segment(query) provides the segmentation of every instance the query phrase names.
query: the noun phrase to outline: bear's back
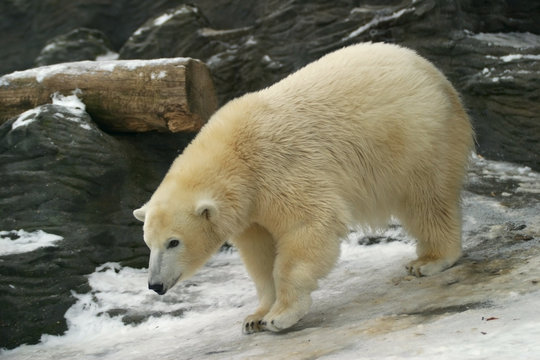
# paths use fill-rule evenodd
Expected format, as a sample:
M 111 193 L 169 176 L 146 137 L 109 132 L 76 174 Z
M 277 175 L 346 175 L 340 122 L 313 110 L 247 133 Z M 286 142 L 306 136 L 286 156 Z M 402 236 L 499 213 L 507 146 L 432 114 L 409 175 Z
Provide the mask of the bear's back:
M 445 152 L 452 141 L 459 139 L 470 139 L 472 132 L 468 118 L 461 105 L 458 95 L 446 78 L 433 65 L 410 50 L 389 44 L 359 44 L 333 52 L 310 64 L 270 87 L 244 97 L 247 103 L 256 104 L 257 112 L 250 125 L 259 129 L 260 141 L 269 141 L 266 147 L 279 152 L 278 146 L 293 154 L 309 154 L 316 159 L 321 152 L 330 152 L 333 157 L 342 162 L 356 152 L 362 153 L 363 161 L 380 167 L 380 161 L 390 162 L 394 159 L 417 159 L 427 155 L 434 156 L 434 151 Z M 350 163 L 346 160 L 344 166 L 350 167 Z
M 371 114 L 381 121 L 385 119 L 380 113 L 388 115 L 401 111 L 416 111 L 422 113 L 439 110 L 441 105 L 446 105 L 450 97 L 457 97 L 457 93 L 441 72 L 436 69 L 432 64 L 418 55 L 414 51 L 394 45 L 381 43 L 368 43 L 347 47 L 333 52 L 306 66 L 270 87 L 260 91 L 259 95 L 265 99 L 273 109 L 282 112 L 309 114 L 314 117 L 321 113 L 325 119 L 330 112 L 336 115 L 327 121 L 342 121 L 348 123 L 353 119 L 360 121 L 368 121 Z
M 472 131 L 468 118 L 452 85 L 433 65 L 410 50 L 387 44 L 361 44 L 342 49 L 327 55 L 297 71 L 281 81 L 267 88 L 231 101 L 216 113 L 195 141 L 194 162 L 201 163 L 202 149 L 212 149 L 209 160 L 219 154 L 219 166 L 230 167 L 232 158 L 227 149 L 234 151 L 254 174 L 262 208 L 286 210 L 290 204 L 304 204 L 304 209 L 319 207 L 323 204 L 334 204 L 334 210 L 370 219 L 369 224 L 386 218 L 397 201 L 414 187 L 428 186 L 443 191 L 451 184 L 455 188 L 460 186 L 472 142 Z M 218 151 L 215 143 L 225 144 Z M 216 161 L 202 161 L 211 165 Z
M 324 191 L 336 193 L 355 204 L 362 203 L 367 210 L 365 216 L 375 209 L 384 213 L 392 207 L 391 202 L 407 191 L 407 185 L 423 175 L 427 182 L 439 177 L 462 177 L 472 143 L 472 130 L 467 116 L 461 105 L 458 94 L 446 78 L 430 63 L 410 50 L 387 44 L 362 44 L 345 48 L 329 54 L 310 64 L 270 87 L 238 99 L 244 110 L 254 106 L 253 115 L 245 125 L 249 137 L 243 140 L 258 155 L 252 157 L 269 187 L 268 191 L 281 191 L 285 188 L 319 191 L 318 196 Z

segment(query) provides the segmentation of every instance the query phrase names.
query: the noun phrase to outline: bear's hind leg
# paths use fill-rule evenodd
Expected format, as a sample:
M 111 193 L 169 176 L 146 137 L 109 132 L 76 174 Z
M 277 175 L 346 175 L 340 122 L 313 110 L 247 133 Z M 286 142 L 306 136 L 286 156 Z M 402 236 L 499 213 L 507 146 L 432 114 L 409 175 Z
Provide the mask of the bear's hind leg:
M 446 202 L 439 199 L 431 199 L 430 202 L 412 205 L 408 206 L 406 211 L 400 217 L 406 230 L 417 239 L 417 251 L 418 258 L 410 263 L 407 267 L 410 274 L 417 276 L 429 276 L 440 272 L 452 266 L 461 257 L 461 221 L 458 200 Z
M 296 323 L 308 312 L 312 302 L 310 293 L 318 287 L 318 280 L 327 274 L 335 263 L 339 255 L 340 244 L 338 235 L 329 233 L 326 229 L 305 225 L 295 230 L 278 240 L 277 255 L 274 267 L 274 280 L 276 287 L 276 300 L 269 313 L 265 315 L 262 324 L 264 328 L 276 332 L 289 328 Z
M 255 312 L 245 318 L 242 329 L 243 333 L 249 334 L 265 330 L 261 327 L 261 321 L 271 308 L 275 300 L 275 289 L 273 275 L 273 269 L 276 253 L 274 240 L 270 233 L 260 225 L 252 224 L 250 227 L 232 241 L 237 248 L 240 254 L 248 272 L 255 284 L 259 301 L 259 306 Z

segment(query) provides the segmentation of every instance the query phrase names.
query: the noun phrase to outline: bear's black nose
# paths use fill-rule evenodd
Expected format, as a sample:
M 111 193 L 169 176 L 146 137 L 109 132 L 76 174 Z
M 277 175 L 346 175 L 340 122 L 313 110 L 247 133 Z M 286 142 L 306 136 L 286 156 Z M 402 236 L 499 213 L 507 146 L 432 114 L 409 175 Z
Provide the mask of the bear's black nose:
M 150 290 L 154 290 L 157 294 L 162 295 L 165 293 L 162 283 L 150 284 L 149 282 L 148 286 Z

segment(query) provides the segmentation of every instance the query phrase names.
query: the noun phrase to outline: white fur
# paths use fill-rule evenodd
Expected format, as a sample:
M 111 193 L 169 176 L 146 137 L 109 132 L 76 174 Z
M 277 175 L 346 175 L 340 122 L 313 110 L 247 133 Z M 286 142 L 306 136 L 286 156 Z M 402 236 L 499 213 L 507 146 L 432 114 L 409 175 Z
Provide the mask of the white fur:
M 327 55 L 268 88 L 231 101 L 214 114 L 202 131 L 177 159 L 146 206 L 144 230 L 145 241 L 153 251 L 166 251 L 165 242 L 172 237 L 182 239 L 182 247 L 172 260 L 184 279 L 196 270 L 229 238 L 236 245 L 256 286 L 260 302 L 258 309 L 245 320 L 243 330 L 248 333 L 265 329 L 278 331 L 292 326 L 310 309 L 312 291 L 317 288 L 317 281 L 329 272 L 339 255 L 339 239 L 346 235 L 349 227 L 359 225 L 384 226 L 391 215 L 398 217 L 409 232 L 416 237 L 418 258 L 410 264 L 409 271 L 417 276 L 434 274 L 454 264 L 461 254 L 460 191 L 472 143 L 472 128 L 457 93 L 446 79 L 435 67 L 412 51 L 394 45 L 380 44 L 358 44 Z M 200 198 L 211 204 L 211 216 L 202 216 Z M 152 279 L 171 286 L 172 279 Z

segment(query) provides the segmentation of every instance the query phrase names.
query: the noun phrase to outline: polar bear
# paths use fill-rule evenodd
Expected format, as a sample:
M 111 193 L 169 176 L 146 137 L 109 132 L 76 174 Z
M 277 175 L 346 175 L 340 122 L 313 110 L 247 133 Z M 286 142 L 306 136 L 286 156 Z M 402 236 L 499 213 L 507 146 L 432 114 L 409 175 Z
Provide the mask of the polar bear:
M 361 224 L 373 227 L 384 226 L 391 215 L 397 217 L 409 233 L 417 239 L 417 258 L 408 265 L 409 272 L 418 276 L 435 274 L 453 265 L 461 254 L 460 192 L 473 142 L 473 133 L 470 122 L 457 93 L 448 80 L 429 62 L 410 50 L 394 45 L 379 43 L 364 43 L 343 48 L 320 58 L 270 87 L 232 100 L 216 112 L 192 142 L 175 161 L 150 200 L 142 207 L 134 211 L 134 216 L 144 222 L 144 240 L 151 251 L 149 265 L 149 288 L 162 295 L 179 281 L 190 276 L 228 240 L 236 246 L 256 287 L 260 307 L 243 322 L 243 332 L 250 333 L 265 330 L 278 331 L 291 327 L 308 312 L 312 302 L 311 293 L 336 262 L 340 249 L 340 241 L 352 227 Z

